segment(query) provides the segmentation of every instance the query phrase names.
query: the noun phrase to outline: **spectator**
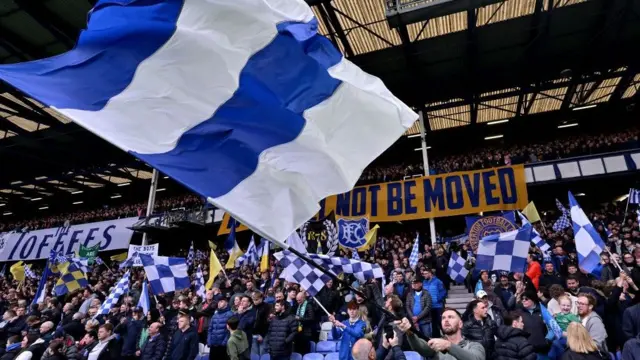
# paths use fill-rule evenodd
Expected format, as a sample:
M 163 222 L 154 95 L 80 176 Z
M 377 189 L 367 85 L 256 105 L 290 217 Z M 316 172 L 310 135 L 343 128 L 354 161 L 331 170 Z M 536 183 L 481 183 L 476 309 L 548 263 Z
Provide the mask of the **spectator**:
M 270 319 L 267 339 L 269 351 L 272 360 L 282 360 L 289 359 L 291 355 L 293 342 L 297 332 L 297 323 L 293 316 L 286 311 L 286 303 L 282 300 L 277 300 L 274 305 L 274 314 Z
M 66 360 L 68 359 L 64 352 L 64 344 L 62 340 L 53 340 L 45 353 L 45 356 L 43 356 L 43 359 L 58 360 Z
M 12 336 L 7 340 L 7 344 L 5 352 L 0 358 L 0 360 L 12 360 L 16 358 L 21 349 L 21 340 L 19 336 L 15 335 L 13 336 Z
M 107 323 L 100 326 L 98 332 L 98 341 L 92 348 L 87 357 L 88 360 L 116 360 L 120 359 L 122 344 L 113 333 L 113 324 Z
M 599 348 L 606 352 L 607 351 L 606 342 L 607 334 L 601 317 L 593 310 L 596 305 L 596 299 L 590 294 L 582 293 L 579 294 L 577 303 L 578 309 L 578 314 L 580 317 L 582 323 L 593 340 Z
M 80 349 L 80 355 L 83 360 L 87 360 L 89 355 L 93 349 L 99 342 L 98 335 L 96 331 L 90 331 L 85 335 L 79 343 Z
M 223 360 L 227 359 L 227 354 L 226 347 L 230 334 L 226 325 L 228 320 L 233 314 L 229 306 L 226 298 L 221 298 L 218 302 L 218 307 L 211 319 L 209 326 L 207 344 L 210 348 L 209 356 L 210 360 Z
M 134 308 L 131 317 L 123 317 L 120 322 L 115 328 L 113 332 L 120 335 L 122 340 L 122 355 L 125 360 L 134 360 L 137 346 L 137 339 L 144 326 L 141 309 Z
M 585 328 L 585 327 L 578 323 L 571 323 L 568 328 L 567 335 L 567 342 L 569 350 L 563 354 L 562 360 L 608 360 L 609 356 L 605 351 L 601 351 L 595 340 L 591 338 L 589 333 Z
M 164 338 L 161 333 L 162 324 L 157 322 L 153 322 L 148 329 L 148 336 L 146 340 L 141 347 L 136 353 L 137 356 L 139 356 L 140 360 L 162 360 L 164 356 L 166 349 L 166 342 Z
M 387 338 L 387 335 L 383 336 L 383 340 L 380 347 L 375 354 L 375 359 L 385 359 L 388 355 L 389 349 L 391 349 L 391 360 L 406 360 L 406 357 L 399 345 L 399 337 L 401 336 L 394 332 L 392 338 Z M 352 354 L 354 360 L 362 359 L 365 360 L 369 360 L 369 354 L 371 354 L 371 350 L 366 350 L 372 345 L 369 340 L 363 339 L 359 339 L 353 347 Z
M 431 296 L 432 303 L 431 306 L 431 313 L 432 335 L 436 336 L 440 336 L 440 326 L 442 310 L 444 306 L 444 302 L 447 296 L 447 292 L 442 282 L 438 278 L 434 276 L 432 271 L 429 267 L 422 269 L 422 275 L 424 279 L 423 284 L 423 288 L 427 290 Z
M 253 332 L 253 336 L 251 348 L 252 353 L 260 356 L 266 353 L 265 339 L 268 329 L 268 319 L 272 310 L 270 305 L 264 302 L 264 295 L 259 292 L 255 292 L 252 297 L 256 314 Z
M 33 356 L 32 352 L 29 349 L 30 345 L 38 339 L 37 335 L 33 334 L 29 334 L 25 336 L 24 336 L 21 343 L 21 349 L 17 356 L 14 360 L 31 360 Z
M 333 325 L 334 338 L 340 339 L 339 352 L 339 360 L 352 360 L 351 350 L 356 341 L 364 336 L 365 334 L 366 323 L 361 319 L 362 315 L 360 311 L 360 307 L 353 299 L 347 306 L 347 308 L 349 319 L 343 322 L 336 320 L 334 316 L 329 316 L 329 320 Z
M 184 313 L 180 313 L 178 316 L 178 328 L 173 335 L 168 354 L 171 360 L 193 360 L 197 357 L 199 349 L 198 348 L 198 340 L 196 331 L 190 325 L 190 316 Z
M 248 339 L 252 339 L 256 316 L 256 310 L 253 306 L 252 298 L 247 295 L 242 295 L 239 308 L 236 315 L 239 321 L 239 327 L 241 331 L 244 331 Z
M 504 325 L 499 326 L 496 335 L 497 339 L 495 345 L 495 360 L 536 360 L 537 356 L 532 346 L 528 341 L 529 334 L 523 330 L 524 326 L 522 315 L 519 311 L 515 311 L 508 314 L 504 317 Z
M 230 332 L 229 339 L 227 345 L 227 355 L 230 360 L 249 360 L 251 357 L 251 350 L 249 347 L 249 343 L 246 335 L 244 331 L 238 329 L 239 323 L 238 317 L 232 316 L 227 321 L 227 327 Z
M 463 337 L 461 332 L 463 324 L 461 316 L 455 309 L 445 308 L 443 312 L 441 328 L 444 334 L 444 338 L 435 338 L 431 339 L 427 342 L 414 334 L 407 334 L 407 339 L 409 344 L 413 350 L 419 353 L 422 357 L 431 358 L 435 360 L 485 360 L 485 354 L 483 346 L 479 343 L 467 340 Z M 412 324 L 406 317 L 398 325 L 400 330 L 406 333 L 412 328 Z
M 60 354 L 65 356 L 64 357 L 69 360 L 80 360 L 80 355 L 75 340 L 71 336 L 67 334 L 60 328 L 54 332 L 53 340 L 48 348 L 51 349 L 51 347 L 54 342 L 59 342 L 62 346 L 60 350 Z M 45 351 L 44 355 L 42 356 L 42 360 L 52 360 L 56 358 L 54 352 L 49 352 Z
M 548 331 L 545 323 L 543 320 L 539 300 L 535 292 L 529 291 L 525 291 L 521 297 L 521 303 L 517 304 L 517 309 L 521 311 L 524 324 L 523 330 L 531 335 L 529 337 L 529 342 L 533 347 L 535 352 L 540 355 L 547 354 L 550 347 L 545 338 Z
M 530 278 L 536 290 L 539 288 L 540 282 L 540 277 L 542 273 L 541 270 L 540 264 L 535 260 L 534 255 L 530 253 L 527 258 L 527 262 L 528 266 L 526 274 L 528 278 Z
M 77 341 L 81 339 L 85 332 L 84 326 L 82 325 L 81 320 L 84 319 L 84 314 L 79 312 L 73 314 L 71 320 L 67 324 L 62 327 L 65 333 L 69 335 Z
M 497 330 L 497 324 L 487 315 L 487 306 L 483 301 L 477 300 L 473 300 L 467 307 L 473 312 L 469 319 L 463 324 L 462 333 L 463 337 L 469 340 L 478 342 L 482 344 L 485 350 L 485 354 L 487 358 L 491 359 L 493 355 L 495 341 L 495 337 Z M 486 293 L 483 294 L 486 298 Z
M 295 310 L 295 318 L 298 323 L 298 332 L 294 344 L 295 352 L 302 354 L 308 353 L 310 348 L 310 343 L 313 338 L 313 331 L 315 326 L 314 321 L 315 317 L 314 315 L 313 306 L 308 303 L 305 292 L 299 292 L 296 297 L 297 307 Z
M 432 301 L 431 296 L 428 291 L 423 291 L 423 281 L 417 278 L 412 281 L 412 290 L 408 293 L 406 301 L 406 310 L 408 315 L 410 315 L 415 328 L 428 337 L 431 337 L 431 311 Z

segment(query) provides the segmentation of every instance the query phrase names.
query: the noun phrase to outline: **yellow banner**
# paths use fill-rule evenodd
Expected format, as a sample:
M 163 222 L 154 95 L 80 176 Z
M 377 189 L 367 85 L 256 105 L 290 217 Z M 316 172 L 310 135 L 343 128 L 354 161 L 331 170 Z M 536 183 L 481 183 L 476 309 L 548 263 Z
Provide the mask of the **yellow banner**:
M 322 218 L 334 211 L 337 217 L 347 217 L 368 216 L 372 223 L 411 220 L 473 214 L 481 212 L 522 209 L 529 203 L 523 165 L 510 166 L 472 171 L 451 173 L 357 187 L 349 192 L 329 197 L 320 202 L 321 209 L 316 216 Z M 229 234 L 229 216 L 225 214 L 218 235 Z M 236 231 L 247 230 L 245 226 L 239 226 Z

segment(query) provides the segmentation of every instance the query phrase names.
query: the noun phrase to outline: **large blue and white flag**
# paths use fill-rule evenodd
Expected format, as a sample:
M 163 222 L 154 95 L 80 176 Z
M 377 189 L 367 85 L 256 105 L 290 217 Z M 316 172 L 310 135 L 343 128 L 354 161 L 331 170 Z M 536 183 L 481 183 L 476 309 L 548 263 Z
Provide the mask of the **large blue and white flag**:
M 600 255 L 605 248 L 605 244 L 601 237 L 588 218 L 570 191 L 568 193 L 573 228 L 576 247 L 578 255 L 579 266 L 590 273 L 597 268 L 600 262 Z
M 351 190 L 365 167 L 396 141 L 419 116 L 396 98 L 379 79 L 367 74 L 342 56 L 327 38 L 318 34 L 318 22 L 305 0 L 145 0 L 103 1 L 97 3 L 74 49 L 56 57 L 25 63 L 0 66 L 0 78 L 40 102 L 50 106 L 82 126 L 180 182 L 265 237 L 281 241 L 320 210 L 318 202 L 326 196 Z
M 503 270 L 511 272 L 523 272 L 527 264 L 528 253 L 531 241 L 531 237 L 532 225 L 525 225 L 521 228 L 513 231 L 487 236 L 479 242 L 477 251 L 476 264 L 477 269 L 490 271 L 497 270 Z
M 141 293 L 137 307 L 142 309 L 143 314 L 146 316 L 148 314 L 150 307 L 150 298 L 147 286 L 148 282 L 145 278 L 145 280 L 143 280 Z
M 203 274 L 200 266 L 198 266 L 195 276 L 195 284 L 196 294 L 204 301 L 206 293 L 205 284 L 203 277 Z
M 48 260 L 43 271 L 42 277 L 40 279 L 38 287 L 31 305 L 35 304 L 39 304 L 43 303 L 47 295 L 46 292 L 46 287 L 48 278 L 53 274 L 50 267 L 50 260 Z
M 554 231 L 559 232 L 563 230 L 568 227 L 571 227 L 570 213 L 557 198 L 555 201 L 556 202 L 556 206 L 561 213 L 562 214 L 556 221 L 553 225 L 552 227 Z
M 195 256 L 194 246 L 192 240 L 187 256 L 186 261 L 188 266 L 190 267 L 194 264 Z
M 129 291 L 130 277 L 129 271 L 127 271 L 114 287 L 109 295 L 102 304 L 99 309 L 94 318 L 100 315 L 104 315 L 108 314 L 111 308 L 118 303 L 120 296 L 125 293 Z
M 159 256 L 153 256 L 139 253 L 138 255 L 143 265 L 150 285 L 153 293 L 158 295 L 183 289 L 187 289 L 191 286 L 188 273 L 188 267 L 184 258 L 179 258 Z
M 242 255 L 236 259 L 235 264 L 236 267 L 249 266 L 255 266 L 259 261 L 259 257 L 253 236 L 252 236 L 249 242 L 249 244 L 246 252 Z
M 628 203 L 633 204 L 640 204 L 640 190 L 638 189 L 631 188 L 629 192 L 628 201 Z

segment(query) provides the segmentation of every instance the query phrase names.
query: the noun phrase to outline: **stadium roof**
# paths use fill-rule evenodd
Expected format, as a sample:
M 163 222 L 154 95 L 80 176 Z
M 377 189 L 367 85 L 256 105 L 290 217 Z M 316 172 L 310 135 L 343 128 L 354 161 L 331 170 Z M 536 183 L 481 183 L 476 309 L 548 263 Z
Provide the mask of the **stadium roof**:
M 621 108 L 637 101 L 640 82 L 640 69 L 636 47 L 640 40 L 640 0 L 331 0 L 308 0 L 319 20 L 319 32 L 336 44 L 345 56 L 369 72 L 380 77 L 394 93 L 417 110 L 423 110 L 428 131 L 458 128 L 475 128 L 489 122 L 510 119 L 529 119 L 538 114 L 569 114 L 574 110 L 597 105 Z M 150 178 L 150 168 L 77 126 L 68 119 L 7 85 L 0 83 L 0 202 L 28 204 L 38 198 L 69 194 L 94 188 L 109 188 Z M 73 46 L 95 1 L 89 0 L 8 0 L 0 2 L 0 63 L 11 63 L 43 58 L 64 52 Z M 407 134 L 419 132 L 417 124 Z

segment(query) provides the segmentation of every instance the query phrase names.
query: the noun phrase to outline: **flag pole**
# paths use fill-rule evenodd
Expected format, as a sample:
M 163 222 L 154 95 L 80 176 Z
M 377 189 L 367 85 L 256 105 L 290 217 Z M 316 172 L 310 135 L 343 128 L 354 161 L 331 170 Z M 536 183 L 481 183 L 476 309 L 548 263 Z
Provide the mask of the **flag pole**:
M 630 189 L 627 198 L 627 200 L 625 210 L 623 215 L 623 219 L 621 225 L 621 230 L 625 225 L 625 223 L 628 210 L 629 203 L 631 192 L 631 187 Z
M 421 109 L 419 112 L 419 123 L 421 143 L 421 147 L 423 162 L 424 174 L 427 178 L 430 174 L 428 156 L 427 151 L 426 132 L 424 122 L 423 112 Z M 433 217 L 430 217 L 429 221 L 430 229 L 430 235 L 432 244 L 435 244 L 436 238 L 435 221 Z
M 327 316 L 331 316 L 331 315 L 325 307 L 314 297 L 312 297 L 313 299 L 321 309 L 325 312 Z
M 153 213 L 155 201 L 157 186 L 158 181 L 159 177 L 159 173 L 154 167 L 152 174 L 151 183 L 149 193 L 148 201 L 146 211 L 146 218 L 148 219 L 151 214 Z M 142 245 L 148 245 L 148 235 L 146 231 L 143 235 Z

